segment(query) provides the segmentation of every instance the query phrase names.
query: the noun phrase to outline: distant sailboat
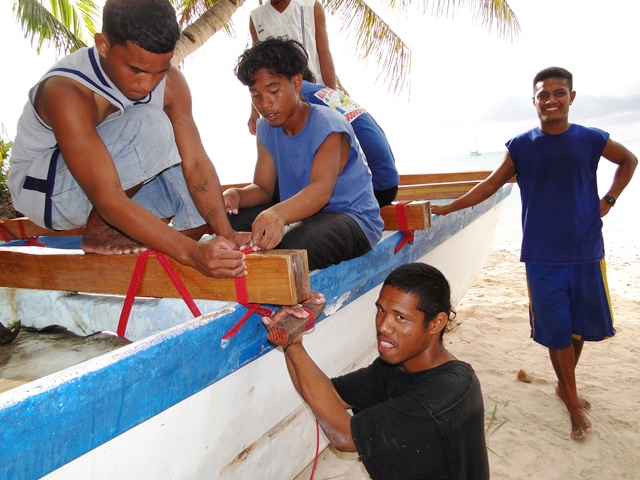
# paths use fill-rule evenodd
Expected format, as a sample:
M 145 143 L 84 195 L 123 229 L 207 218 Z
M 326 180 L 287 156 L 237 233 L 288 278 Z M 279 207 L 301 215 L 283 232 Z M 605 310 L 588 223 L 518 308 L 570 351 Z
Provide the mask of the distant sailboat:
M 482 154 L 482 153 L 478 151 L 477 138 L 477 134 L 476 132 L 475 141 L 475 150 L 470 152 L 469 155 L 470 156 L 481 156 Z

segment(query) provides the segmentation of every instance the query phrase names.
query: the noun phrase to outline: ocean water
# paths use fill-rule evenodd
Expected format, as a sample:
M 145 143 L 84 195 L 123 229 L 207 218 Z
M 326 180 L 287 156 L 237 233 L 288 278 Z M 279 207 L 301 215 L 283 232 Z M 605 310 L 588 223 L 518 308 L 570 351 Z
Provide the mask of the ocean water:
M 634 177 L 610 212 L 603 219 L 603 230 L 607 255 L 628 259 L 628 261 L 640 260 L 640 221 L 638 221 L 637 205 L 640 205 L 640 168 L 638 168 Z M 466 154 L 424 160 L 398 161 L 398 168 L 402 174 L 415 173 L 435 173 L 480 170 L 490 171 L 498 167 L 504 157 L 504 151 L 482 153 L 479 157 Z M 494 249 L 506 249 L 519 252 L 522 237 L 521 226 L 521 206 L 518 185 L 514 184 L 511 195 L 505 201 L 505 207 L 494 242 Z M 598 170 L 598 184 L 600 195 L 604 196 L 611 184 L 617 166 L 603 158 L 600 162 Z M 633 142 L 621 142 L 640 159 L 640 141 Z

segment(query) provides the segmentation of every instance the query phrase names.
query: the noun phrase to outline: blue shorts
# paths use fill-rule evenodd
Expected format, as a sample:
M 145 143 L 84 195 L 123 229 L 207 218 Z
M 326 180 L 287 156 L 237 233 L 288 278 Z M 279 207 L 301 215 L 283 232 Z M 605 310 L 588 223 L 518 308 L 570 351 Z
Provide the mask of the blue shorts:
M 573 339 L 588 341 L 599 341 L 614 335 L 613 316 L 606 276 L 606 265 L 604 259 L 598 262 L 574 265 L 550 265 L 531 263 L 525 265 L 529 292 L 530 304 L 529 312 L 532 338 L 538 343 L 551 349 L 562 349 L 572 344 Z
M 126 110 L 122 116 L 97 127 L 97 131 L 111 154 L 118 172 L 123 190 L 142 185 L 132 199 L 159 218 L 172 218 L 171 224 L 177 230 L 186 230 L 206 224 L 197 210 L 186 185 L 171 122 L 164 112 L 150 107 L 137 106 Z M 65 230 L 85 225 L 92 206 L 83 190 L 69 171 L 63 159 L 59 157 L 57 165 L 55 184 L 52 196 L 52 227 L 57 230 Z

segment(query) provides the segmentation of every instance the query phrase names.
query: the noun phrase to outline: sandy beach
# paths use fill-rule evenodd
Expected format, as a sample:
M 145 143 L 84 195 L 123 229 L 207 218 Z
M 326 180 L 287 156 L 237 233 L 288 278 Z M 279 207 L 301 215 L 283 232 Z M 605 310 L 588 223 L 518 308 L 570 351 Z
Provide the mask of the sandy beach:
M 495 480 L 543 479 L 586 480 L 640 479 L 640 368 L 638 362 L 640 327 L 640 296 L 637 289 L 640 279 L 640 251 L 628 217 L 624 223 L 622 208 L 605 220 L 609 288 L 613 302 L 617 334 L 607 341 L 586 344 L 577 371 L 578 392 L 592 403 L 590 416 L 595 431 L 584 440 L 571 441 L 569 416 L 563 403 L 555 394 L 556 379 L 546 349 L 529 339 L 528 300 L 523 264 L 519 262 L 520 236 L 518 221 L 519 198 L 512 193 L 507 211 L 501 223 L 493 250 L 481 274 L 457 308 L 457 327 L 444 338 L 448 348 L 455 356 L 473 365 L 481 381 L 485 406 L 485 420 L 491 475 Z M 321 456 L 314 476 L 315 480 L 356 480 L 369 478 L 355 454 L 341 454 L 328 447 Z M 533 379 L 531 383 L 520 382 L 516 376 L 522 369 Z M 296 480 L 309 479 L 309 466 Z M 634 203 L 628 197 L 626 209 L 631 209 Z

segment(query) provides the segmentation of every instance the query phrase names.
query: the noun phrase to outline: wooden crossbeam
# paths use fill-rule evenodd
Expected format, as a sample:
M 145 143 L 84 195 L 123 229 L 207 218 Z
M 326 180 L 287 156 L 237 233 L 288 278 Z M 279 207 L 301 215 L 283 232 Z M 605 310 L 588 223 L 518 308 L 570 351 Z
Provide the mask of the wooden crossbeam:
M 462 181 L 458 182 L 452 182 L 412 185 L 400 185 L 396 197 L 396 201 L 405 200 L 421 200 L 450 199 L 457 198 L 464 194 L 481 181 Z
M 0 251 L 0 286 L 20 288 L 42 289 L 105 294 L 126 294 L 138 255 L 108 255 L 85 254 L 80 250 L 69 250 L 32 247 L 2 247 Z M 299 304 L 311 296 L 306 250 L 272 250 L 247 254 L 246 261 L 249 274 L 245 277 L 249 302 L 282 305 Z M 194 299 L 236 301 L 234 278 L 215 279 L 204 276 L 194 269 L 169 260 Z M 157 260 L 151 256 L 147 261 L 137 295 L 149 297 L 179 297 L 178 293 Z
M 431 227 L 431 220 L 430 203 L 427 201 L 413 201 L 405 206 L 408 230 L 423 230 Z M 399 227 L 395 203 L 381 208 L 381 216 L 384 222 L 384 230 L 399 230 Z
M 417 174 L 406 174 L 400 175 L 400 185 L 412 185 L 437 183 L 452 182 L 469 181 L 484 180 L 492 171 L 471 171 L 469 172 L 439 173 Z
M 455 182 L 480 181 L 488 177 L 493 171 L 469 171 L 467 172 L 441 173 L 419 174 L 406 174 L 400 175 L 400 186 L 409 185 L 432 184 Z M 507 182 L 510 183 L 515 183 L 515 176 Z

